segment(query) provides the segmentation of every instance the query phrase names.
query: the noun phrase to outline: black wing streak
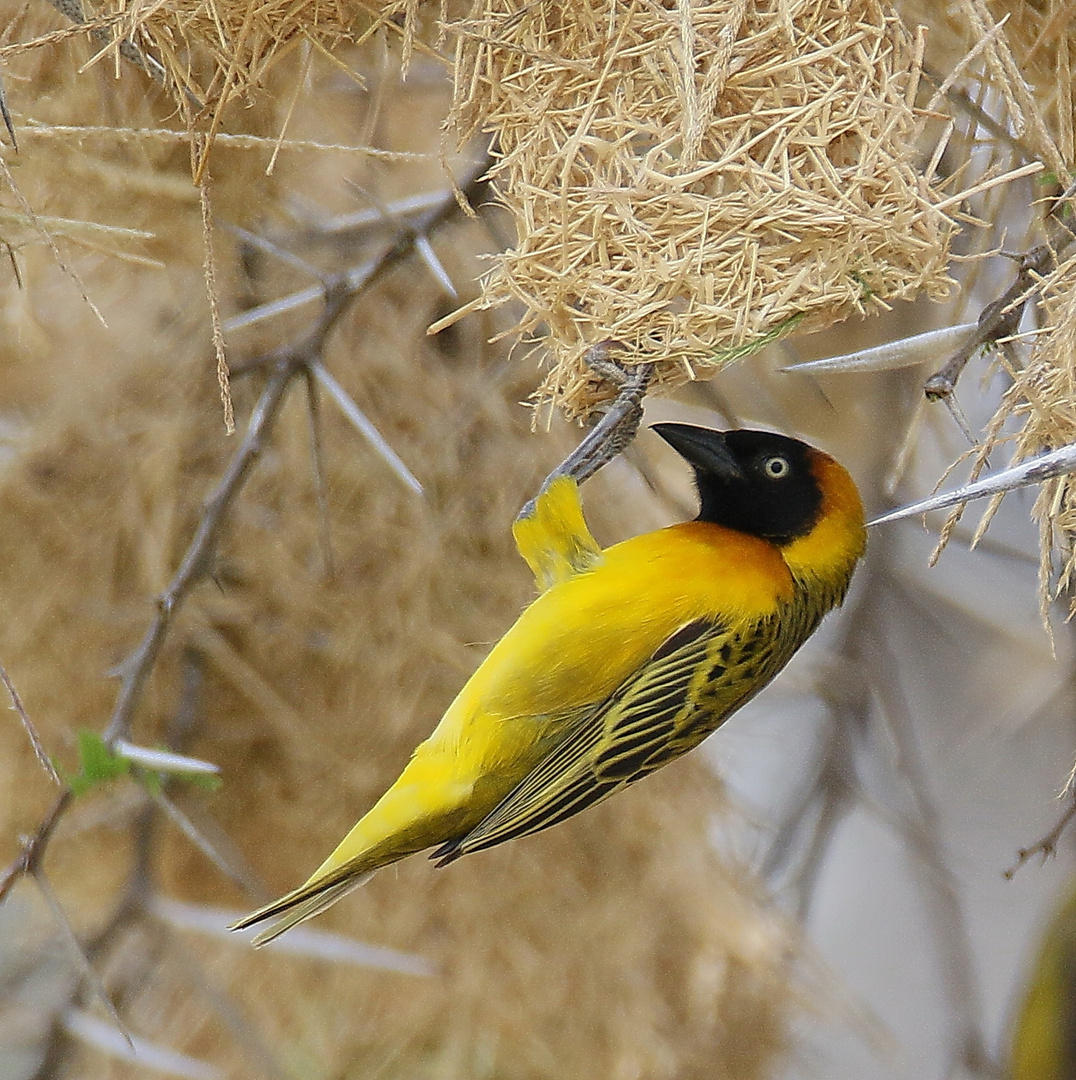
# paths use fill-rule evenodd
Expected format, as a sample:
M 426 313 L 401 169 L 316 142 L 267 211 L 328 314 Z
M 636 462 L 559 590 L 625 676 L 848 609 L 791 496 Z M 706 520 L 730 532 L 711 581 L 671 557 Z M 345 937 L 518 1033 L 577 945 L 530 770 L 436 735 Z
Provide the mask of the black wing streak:
M 646 775 L 680 751 L 673 743 L 678 713 L 686 706 L 693 677 L 706 658 L 711 639 L 723 629 L 711 621 L 700 620 L 682 627 L 656 650 L 651 659 L 596 708 L 584 716 L 567 736 L 491 813 L 470 832 L 437 848 L 432 855 L 441 866 L 467 853 L 548 828 Z M 608 748 L 600 749 L 604 740 L 609 740 Z

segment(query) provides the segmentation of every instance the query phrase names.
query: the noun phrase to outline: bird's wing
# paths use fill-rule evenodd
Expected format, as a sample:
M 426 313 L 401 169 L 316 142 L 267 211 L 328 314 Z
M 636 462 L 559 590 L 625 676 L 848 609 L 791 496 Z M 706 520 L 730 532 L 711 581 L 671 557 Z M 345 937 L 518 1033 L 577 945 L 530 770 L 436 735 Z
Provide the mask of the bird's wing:
M 540 593 L 569 578 L 592 568 L 601 561 L 601 550 L 587 527 L 582 510 L 577 482 L 565 474 L 556 478 L 543 488 L 535 500 L 519 516 L 513 526 L 513 535 L 519 552 L 531 568 Z
M 744 644 L 741 638 L 713 621 L 697 620 L 680 629 L 607 699 L 581 717 L 551 752 L 488 816 L 467 834 L 438 848 L 431 857 L 447 863 L 464 854 L 547 828 L 607 797 L 695 746 L 754 689 L 735 674 Z M 705 694 L 708 723 L 696 714 L 698 699 Z M 733 678 L 723 679 L 724 688 L 715 690 L 710 678 L 727 673 Z

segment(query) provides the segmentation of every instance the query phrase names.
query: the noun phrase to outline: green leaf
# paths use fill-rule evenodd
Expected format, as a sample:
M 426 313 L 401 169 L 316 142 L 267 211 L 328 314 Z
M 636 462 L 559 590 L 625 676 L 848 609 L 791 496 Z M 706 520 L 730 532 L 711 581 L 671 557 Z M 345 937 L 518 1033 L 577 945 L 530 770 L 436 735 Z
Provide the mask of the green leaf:
M 84 729 L 78 732 L 79 772 L 66 780 L 76 796 L 80 796 L 101 784 L 128 774 L 130 767 L 129 763 L 112 752 L 98 733 Z

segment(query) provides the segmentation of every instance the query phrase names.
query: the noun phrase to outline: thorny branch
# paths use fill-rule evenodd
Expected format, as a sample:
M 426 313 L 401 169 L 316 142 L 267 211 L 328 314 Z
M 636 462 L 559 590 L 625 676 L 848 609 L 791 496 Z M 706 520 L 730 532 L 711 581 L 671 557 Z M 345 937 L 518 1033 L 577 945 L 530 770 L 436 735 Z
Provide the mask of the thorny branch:
M 339 275 L 326 281 L 324 309 L 314 326 L 299 339 L 258 358 L 257 365 L 270 367 L 271 374 L 253 411 L 244 438 L 218 486 L 208 500 L 201 521 L 175 576 L 157 601 L 157 613 L 139 646 L 125 663 L 120 693 L 104 738 L 108 745 L 127 735 L 138 703 L 172 622 L 193 586 L 205 576 L 229 511 L 262 450 L 285 395 L 295 377 L 318 365 L 327 339 L 349 304 L 410 252 L 420 236 L 442 224 L 459 209 L 451 192 L 440 205 L 425 213 L 410 229 L 403 231 L 385 252 L 359 269 Z M 480 182 L 473 179 L 464 193 L 473 195 Z
M 1076 192 L 1075 184 L 1055 199 L 1047 216 L 1047 242 L 1015 257 L 1018 268 L 1016 276 L 1004 294 L 985 306 L 979 316 L 976 329 L 967 342 L 954 352 L 940 369 L 928 378 L 924 386 L 924 393 L 929 401 L 950 401 L 964 367 L 980 349 L 990 347 L 1016 333 L 1027 304 L 1037 298 L 1042 282 L 1058 265 L 1058 259 L 1076 238 L 1072 228 L 1062 217 L 1071 205 L 1070 201 Z
M 1017 852 L 1016 862 L 1004 872 L 1004 878 L 1011 880 L 1020 868 L 1037 855 L 1041 855 L 1044 862 L 1055 855 L 1060 837 L 1076 816 L 1076 794 L 1070 794 L 1068 805 L 1053 828 L 1047 834 L 1034 844 Z
M 140 643 L 121 666 L 121 686 L 102 740 L 110 749 L 127 736 L 172 624 L 193 588 L 210 572 L 217 545 L 231 511 L 266 444 L 288 390 L 300 376 L 307 386 L 313 386 L 327 340 L 349 305 L 390 269 L 406 258 L 423 238 L 460 212 L 456 191 L 448 191 L 442 200 L 415 215 L 383 252 L 360 266 L 324 280 L 323 307 L 314 324 L 297 339 L 247 363 L 246 370 L 267 369 L 267 381 L 253 409 L 243 439 L 205 505 L 198 527 L 170 583 L 156 600 L 156 611 Z M 84 951 L 90 959 L 105 950 L 122 930 L 143 913 L 150 886 L 149 851 L 159 808 L 151 802 L 137 821 L 136 862 L 124 897 L 111 919 Z M 22 876 L 36 876 L 58 823 L 74 801 L 73 789 L 66 785 L 32 835 L 23 841 L 20 854 L 0 875 L 0 903 Z M 61 1027 L 56 1028 L 38 1078 L 53 1076 L 58 1061 L 54 1050 L 63 1040 Z M 483 162 L 462 190 L 465 197 L 475 200 L 482 187 Z
M 133 862 L 120 900 L 102 927 L 81 947 L 86 967 L 92 970 L 107 957 L 121 940 L 124 933 L 146 919 L 152 891 L 152 857 L 162 809 L 157 801 L 148 799 L 138 812 L 132 826 Z M 189 740 L 198 712 L 203 670 L 202 659 L 189 649 L 185 656 L 183 688 L 178 706 L 169 723 L 165 735 L 165 743 L 171 750 L 182 751 Z M 85 996 L 85 980 L 79 977 L 72 985 L 69 998 L 55 1009 L 45 1041 L 45 1052 L 32 1080 L 54 1080 L 66 1058 L 69 1042 L 64 1019 L 70 1008 L 82 1004 Z M 167 792 L 167 782 L 162 788 L 162 796 Z
M 985 306 L 979 316 L 976 329 L 968 341 L 953 353 L 942 367 L 924 383 L 924 393 L 929 401 L 950 400 L 962 372 L 969 360 L 982 348 L 992 346 L 1001 338 L 1007 338 L 1015 334 L 1027 303 L 1036 295 L 1042 278 L 1055 266 L 1056 253 L 1049 245 L 1043 244 L 1022 255 L 1018 261 L 1018 272 L 1013 282 L 1003 295 Z
M 4 900 L 18 879 L 23 876 L 32 876 L 38 868 L 57 825 L 73 800 L 74 796 L 71 788 L 65 788 L 60 794 L 45 817 L 31 836 L 23 840 L 21 853 L 8 867 L 0 878 L 0 904 Z
M 2 80 L 0 80 L 0 116 L 11 140 L 13 149 L 18 152 L 18 144 L 13 121 L 8 106 Z
M 120 40 L 116 46 L 124 59 L 144 71 L 158 83 L 164 84 L 166 76 L 164 68 L 154 57 L 144 53 L 128 37 Z M 80 0 L 47 0 L 55 9 L 77 26 L 86 25 L 87 20 Z M 103 28 L 94 26 L 89 30 L 95 41 L 105 49 L 113 47 L 114 42 L 108 31 Z
M 59 787 L 63 787 L 63 783 L 46 751 L 34 724 L 28 714 L 18 693 L 5 668 L 0 664 L 0 677 L 12 700 L 13 708 L 19 717 L 30 740 L 35 756 L 42 768 L 53 782 Z

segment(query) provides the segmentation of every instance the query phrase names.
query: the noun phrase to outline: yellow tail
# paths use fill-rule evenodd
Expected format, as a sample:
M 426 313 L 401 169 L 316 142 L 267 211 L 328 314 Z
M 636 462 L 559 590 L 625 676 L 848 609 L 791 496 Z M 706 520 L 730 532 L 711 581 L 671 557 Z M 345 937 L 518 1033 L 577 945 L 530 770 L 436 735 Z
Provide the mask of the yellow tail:
M 275 922 L 255 936 L 253 943 L 257 948 L 266 944 L 290 928 L 315 916 L 334 904 L 349 892 L 365 883 L 377 869 L 363 870 L 349 869 L 346 865 L 327 875 L 315 875 L 310 881 L 246 916 L 231 926 L 231 930 L 239 930 L 279 916 Z
M 267 943 L 291 927 L 327 909 L 353 889 L 364 883 L 375 871 L 398 860 L 452 838 L 471 823 L 462 809 L 471 791 L 470 782 L 456 783 L 450 772 L 447 782 L 440 756 L 419 748 L 398 780 L 346 836 L 304 884 L 240 920 L 231 929 L 241 929 L 277 917 L 277 921 L 253 939 L 256 947 Z

